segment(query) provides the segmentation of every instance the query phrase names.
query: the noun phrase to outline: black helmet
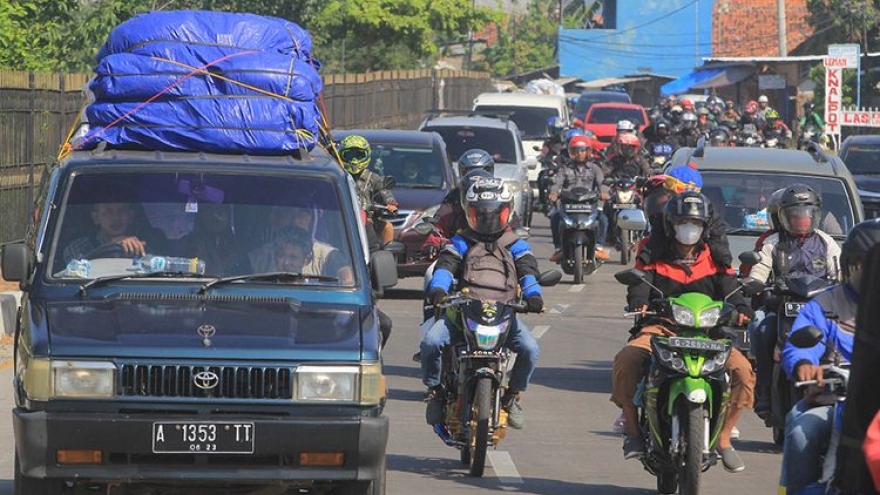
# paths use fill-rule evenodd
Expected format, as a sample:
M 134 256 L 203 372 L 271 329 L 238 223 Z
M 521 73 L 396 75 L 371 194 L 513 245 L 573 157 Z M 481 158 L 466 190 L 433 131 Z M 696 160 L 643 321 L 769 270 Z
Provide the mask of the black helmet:
M 771 230 L 777 230 L 782 228 L 779 218 L 779 214 L 781 199 L 787 188 L 782 188 L 773 192 L 768 199 L 766 207 L 769 225 Z
M 803 108 L 806 115 L 813 112 L 815 108 L 815 104 L 811 102 L 808 101 L 803 104 Z
M 709 202 L 705 196 L 700 193 L 692 191 L 686 191 L 670 198 L 664 208 L 664 227 L 669 238 L 675 237 L 675 232 L 674 227 L 676 223 L 688 219 L 700 221 L 705 226 L 709 220 Z
M 491 173 L 494 173 L 494 159 L 487 151 L 480 149 L 470 149 L 462 154 L 458 161 L 459 177 L 463 177 L 469 172 L 475 169 L 483 169 Z
M 880 242 L 880 219 L 875 218 L 856 224 L 849 232 L 842 246 L 842 251 L 840 260 L 844 278 L 844 280 L 848 280 L 851 266 L 864 264 L 869 249 Z
M 682 127 L 685 129 L 693 129 L 696 127 L 698 119 L 694 112 L 687 111 L 682 114 L 681 119 Z
M 466 193 L 474 181 L 476 179 L 480 178 L 484 179 L 493 178 L 493 174 L 483 169 L 474 169 L 469 172 L 462 177 L 461 182 L 461 188 L 462 194 Z
M 785 187 L 779 201 L 779 216 L 780 226 L 786 231 L 793 235 L 809 235 L 815 232 L 818 225 L 822 204 L 820 196 L 813 188 L 805 184 L 797 183 Z M 798 219 L 807 218 L 811 219 L 809 225 Z
M 489 236 L 500 233 L 508 226 L 512 214 L 513 196 L 501 178 L 485 178 L 473 177 L 470 186 L 462 197 L 462 205 L 469 228 L 478 234 Z
M 730 134 L 725 127 L 717 127 L 710 132 L 710 146 L 728 146 L 730 139 Z

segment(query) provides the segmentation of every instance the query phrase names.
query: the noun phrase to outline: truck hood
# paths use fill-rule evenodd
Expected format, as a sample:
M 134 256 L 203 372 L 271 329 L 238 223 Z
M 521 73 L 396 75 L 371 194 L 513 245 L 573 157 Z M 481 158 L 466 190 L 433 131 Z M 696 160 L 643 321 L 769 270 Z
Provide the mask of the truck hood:
M 129 294 L 110 299 L 47 303 L 45 308 L 46 328 L 50 329 L 48 343 L 54 356 L 75 357 L 80 356 L 117 358 L 210 359 L 311 360 L 359 360 L 361 353 L 361 325 L 372 325 L 373 312 L 359 306 L 318 303 L 304 303 L 285 297 L 257 297 L 239 296 L 201 299 L 188 297 L 148 300 L 150 295 Z M 35 341 L 35 351 L 40 354 L 40 343 Z

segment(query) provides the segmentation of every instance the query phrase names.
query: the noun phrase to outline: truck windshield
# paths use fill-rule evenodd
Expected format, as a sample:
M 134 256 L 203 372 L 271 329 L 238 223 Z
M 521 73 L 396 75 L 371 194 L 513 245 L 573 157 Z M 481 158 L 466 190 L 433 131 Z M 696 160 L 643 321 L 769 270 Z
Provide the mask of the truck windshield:
M 185 174 L 170 172 L 131 171 L 113 172 L 73 174 L 68 184 L 53 233 L 48 273 L 54 278 L 81 280 L 153 272 L 190 273 L 195 277 L 227 277 L 280 272 L 316 275 L 289 283 L 349 286 L 355 284 L 351 240 L 357 238 L 345 221 L 345 212 L 335 183 L 328 178 L 284 175 L 254 175 L 213 173 Z

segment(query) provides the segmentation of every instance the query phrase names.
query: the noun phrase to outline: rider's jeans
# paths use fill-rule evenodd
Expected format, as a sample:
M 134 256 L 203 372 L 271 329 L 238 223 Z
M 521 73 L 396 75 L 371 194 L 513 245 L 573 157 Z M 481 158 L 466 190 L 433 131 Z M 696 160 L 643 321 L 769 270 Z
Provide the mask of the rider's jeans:
M 517 354 L 514 364 L 510 373 L 508 386 L 511 393 L 521 392 L 526 389 L 539 357 L 540 351 L 537 341 L 523 322 L 517 318 L 516 323 L 510 330 L 505 346 Z M 427 387 L 433 387 L 440 384 L 442 368 L 442 348 L 450 343 L 451 337 L 447 318 L 440 318 L 428 331 L 420 345 L 422 374 L 423 382 Z M 455 337 L 459 339 L 463 337 L 460 333 Z
M 756 360 L 756 378 L 758 387 L 768 387 L 772 385 L 773 359 L 773 354 L 777 340 L 776 329 L 777 331 L 776 316 L 774 313 L 769 313 L 765 316 L 759 316 L 759 311 L 762 315 L 764 311 L 758 310 L 754 320 L 755 324 L 749 326 L 751 346 L 751 351 Z
M 821 478 L 823 465 L 821 456 L 825 453 L 831 436 L 832 428 L 832 406 L 811 406 L 804 400 L 799 400 L 788 414 L 786 419 L 785 438 L 783 450 L 783 475 L 787 495 L 793 495 L 810 484 L 816 482 Z
M 556 249 L 561 249 L 561 229 L 560 231 L 561 213 L 557 211 L 550 215 L 550 221 L 553 244 Z M 600 210 L 598 216 L 598 221 L 599 223 L 597 233 L 597 246 L 604 246 L 606 241 L 608 230 L 608 225 L 609 221 L 604 212 Z

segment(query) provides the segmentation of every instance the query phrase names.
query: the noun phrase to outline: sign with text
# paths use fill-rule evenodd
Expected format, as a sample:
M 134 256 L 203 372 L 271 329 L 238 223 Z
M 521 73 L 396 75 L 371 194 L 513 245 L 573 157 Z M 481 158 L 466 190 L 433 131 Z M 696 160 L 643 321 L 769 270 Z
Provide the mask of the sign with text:
M 860 44 L 832 44 L 828 46 L 828 58 L 834 59 L 834 63 L 833 67 L 846 68 L 859 68 Z M 827 62 L 825 67 L 829 66 Z
M 786 85 L 786 80 L 784 75 L 768 74 L 770 75 L 759 75 L 758 86 L 758 90 L 764 90 L 785 89 Z
M 841 113 L 841 118 L 840 125 L 862 127 L 880 127 L 880 111 L 856 110 L 843 110 Z
M 826 123 L 825 134 L 840 136 L 840 120 L 841 98 L 841 83 L 842 69 L 826 66 L 825 89 L 825 106 L 824 119 Z

